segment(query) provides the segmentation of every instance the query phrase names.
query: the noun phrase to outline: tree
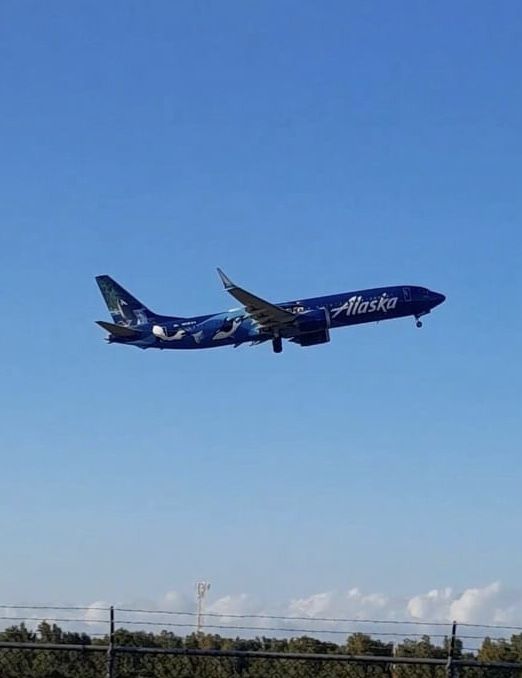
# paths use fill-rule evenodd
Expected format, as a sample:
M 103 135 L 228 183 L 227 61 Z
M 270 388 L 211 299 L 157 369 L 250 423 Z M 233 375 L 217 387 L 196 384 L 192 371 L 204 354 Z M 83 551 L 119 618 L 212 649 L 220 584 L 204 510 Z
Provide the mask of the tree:
M 496 661 L 513 662 L 517 661 L 517 653 L 509 642 L 504 639 L 491 639 L 490 637 L 486 637 L 483 642 L 478 654 L 478 658 L 482 661 Z
M 356 655 L 393 656 L 393 647 L 392 643 L 384 643 L 371 637 L 372 636 L 359 632 L 358 632 L 348 636 L 344 650 L 347 654 Z

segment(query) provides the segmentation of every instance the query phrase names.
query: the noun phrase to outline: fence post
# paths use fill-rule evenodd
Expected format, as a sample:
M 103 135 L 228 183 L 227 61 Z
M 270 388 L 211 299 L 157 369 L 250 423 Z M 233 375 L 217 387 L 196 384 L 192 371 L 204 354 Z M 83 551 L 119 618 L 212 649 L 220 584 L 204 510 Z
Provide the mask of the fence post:
M 453 621 L 450 641 L 448 649 L 448 655 L 446 667 L 446 678 L 455 678 L 455 675 L 453 663 L 455 652 L 457 632 L 457 625 L 456 621 Z
M 110 615 L 109 620 L 110 624 L 109 639 L 109 644 L 107 653 L 106 672 L 106 678 L 114 678 L 114 635 L 115 631 L 114 612 L 114 608 L 111 604 L 110 611 Z

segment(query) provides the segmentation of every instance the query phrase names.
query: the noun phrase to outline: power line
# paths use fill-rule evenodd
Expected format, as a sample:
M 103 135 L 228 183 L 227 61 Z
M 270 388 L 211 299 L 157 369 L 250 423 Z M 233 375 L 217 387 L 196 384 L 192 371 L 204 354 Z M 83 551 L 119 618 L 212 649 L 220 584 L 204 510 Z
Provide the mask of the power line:
M 254 614 L 218 613 L 206 612 L 205 617 L 222 618 L 249 619 L 259 619 L 289 621 L 333 622 L 356 623 L 403 625 L 434 626 L 447 627 L 451 626 L 451 622 L 440 622 L 387 620 L 371 619 L 360 619 L 336 617 L 315 617 Z M 159 614 L 178 616 L 185 616 L 196 617 L 196 613 L 184 611 L 160 610 L 151 610 L 135 608 L 124 608 L 114 607 L 115 611 L 132 613 Z
M 83 612 L 91 610 L 100 610 L 104 612 L 109 612 L 110 607 L 94 607 L 90 605 L 85 607 L 76 605 L 0 605 L 0 609 L 4 610 L 8 609 L 9 610 L 79 610 Z
M 366 618 L 329 617 L 290 616 L 286 615 L 252 614 L 205 612 L 205 617 L 225 619 L 261 619 L 265 620 L 344 623 L 359 624 L 392 625 L 437 627 L 449 627 L 451 622 L 408 620 L 398 620 Z M 109 612 L 110 607 L 102 606 L 56 605 L 38 605 L 0 604 L 0 610 L 39 610 L 62 611 L 92 611 Z M 157 610 L 141 608 L 115 607 L 114 609 L 119 612 L 157 615 L 197 617 L 199 613 L 177 610 Z M 469 628 L 503 630 L 522 631 L 522 625 L 483 624 L 466 622 L 458 622 L 458 628 Z M 104 620 L 92 620 L 85 621 L 106 621 Z M 459 636 L 463 637 L 475 637 L 473 636 Z M 83 621 L 79 619 L 75 621 Z
M 208 628 L 223 630 L 230 630 L 299 633 L 350 635 L 354 633 L 353 629 L 324 629 L 263 626 L 230 625 L 222 624 L 209 624 Z M 105 619 L 88 620 L 77 618 L 24 617 L 7 615 L 1 615 L 0 620 L 19 622 L 76 623 L 84 624 L 91 623 L 107 623 Z M 122 630 L 123 625 L 164 627 L 175 628 L 189 628 L 193 624 L 170 622 L 154 622 L 143 620 L 125 620 L 118 620 L 118 630 Z M 371 636 L 380 637 L 392 637 L 397 638 L 398 634 L 394 632 L 372 632 Z M 412 633 L 400 637 L 421 638 L 426 634 Z M 431 634 L 431 638 L 443 639 L 448 636 L 444 634 Z M 89 635 L 107 635 L 90 633 Z M 474 636 L 469 636 L 469 638 L 481 638 Z
M 522 626 L 497 625 L 493 624 L 487 624 L 465 623 L 458 623 L 458 627 L 482 628 L 491 629 L 517 630 L 522 631 Z
M 16 621 L 27 622 L 25 621 L 40 622 L 48 622 L 70 623 L 74 622 L 86 624 L 91 623 L 108 623 L 108 620 L 104 619 L 100 619 L 94 620 L 90 619 L 88 620 L 84 619 L 72 618 L 61 618 L 39 617 L 26 617 L 4 616 L 0 616 L 0 620 Z
M 361 624 L 418 626 L 437 627 L 450 627 L 452 622 L 405 620 L 397 620 L 365 618 L 325 617 L 290 616 L 262 614 L 249 614 L 205 612 L 205 617 L 220 618 L 243 619 L 260 619 L 286 621 L 334 622 Z M 197 613 L 185 611 L 161 610 L 152 610 L 140 608 L 125 608 L 115 607 L 115 610 L 120 612 L 163 615 L 196 617 Z M 516 626 L 485 624 L 464 623 L 457 622 L 459 627 L 501 629 L 508 630 L 522 630 L 522 626 Z
M 214 624 L 207 624 L 206 628 L 226 630 L 261 631 L 269 632 L 306 633 L 331 634 L 337 634 L 350 635 L 354 633 L 352 629 L 308 629 L 284 627 L 252 626 Z M 118 620 L 118 625 L 128 624 L 145 626 L 164 627 L 187 628 L 193 625 L 173 622 L 152 622 L 141 620 Z M 397 637 L 398 634 L 394 632 L 374 632 L 372 636 L 393 637 Z M 443 639 L 448 636 L 445 634 L 434 634 L 430 637 Z M 426 634 L 413 633 L 408 636 L 422 638 Z

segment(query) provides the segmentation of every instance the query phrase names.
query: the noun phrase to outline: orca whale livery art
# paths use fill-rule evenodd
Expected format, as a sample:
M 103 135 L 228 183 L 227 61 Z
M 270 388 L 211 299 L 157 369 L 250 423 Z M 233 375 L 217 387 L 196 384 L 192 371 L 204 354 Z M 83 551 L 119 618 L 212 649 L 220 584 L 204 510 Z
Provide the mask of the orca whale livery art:
M 159 315 L 150 310 L 107 275 L 98 276 L 96 280 L 114 322 L 96 321 L 108 334 L 109 343 L 129 344 L 140 348 L 181 349 L 207 348 L 231 345 L 236 347 L 244 343 L 256 344 L 271 341 L 275 353 L 282 352 L 282 340 L 286 339 L 305 347 L 330 342 L 330 330 L 346 326 L 411 316 L 415 318 L 417 327 L 423 326 L 420 318 L 445 301 L 445 296 L 423 287 L 406 285 L 363 290 L 274 304 L 234 284 L 219 268 L 218 270 L 224 289 L 243 306 L 226 312 L 189 318 Z

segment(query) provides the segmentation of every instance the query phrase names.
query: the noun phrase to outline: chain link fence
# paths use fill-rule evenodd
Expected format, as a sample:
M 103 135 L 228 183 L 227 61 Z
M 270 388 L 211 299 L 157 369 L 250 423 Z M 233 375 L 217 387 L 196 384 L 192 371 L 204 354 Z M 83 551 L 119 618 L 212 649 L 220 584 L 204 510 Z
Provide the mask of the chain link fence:
M 5 607 L 0 622 L 17 622 L 0 632 L 0 678 L 226 678 L 230 677 L 257 678 L 522 678 L 522 627 L 490 625 L 360 619 L 300 618 L 263 615 L 232 615 L 222 618 L 209 614 L 208 629 L 226 631 L 226 636 L 197 631 L 185 636 L 176 634 L 179 629 L 192 628 L 194 614 L 186 612 L 73 606 L 66 607 L 18 606 Z M 345 637 L 341 643 L 316 638 L 324 634 L 334 638 Z M 358 630 L 361 626 L 368 628 L 369 634 Z
M 44 646 L 40 648 L 30 644 L 11 644 L 11 647 L 0 647 L 0 678 L 105 678 L 107 674 L 107 653 L 102 646 L 98 652 L 93 652 L 90 646 L 77 649 L 69 649 L 65 644 L 58 649 Z
M 474 660 L 450 660 L 422 658 L 356 656 L 333 654 L 307 654 L 186 649 L 152 648 L 94 644 L 85 646 L 57 645 L 38 643 L 0 643 L 0 678 L 266 678 L 522 678 L 522 663 L 482 662 Z

